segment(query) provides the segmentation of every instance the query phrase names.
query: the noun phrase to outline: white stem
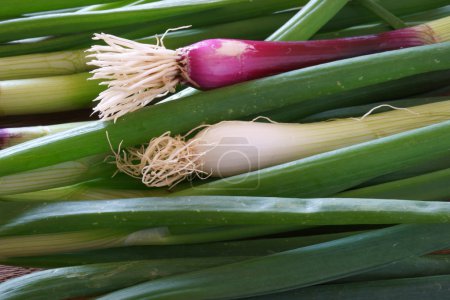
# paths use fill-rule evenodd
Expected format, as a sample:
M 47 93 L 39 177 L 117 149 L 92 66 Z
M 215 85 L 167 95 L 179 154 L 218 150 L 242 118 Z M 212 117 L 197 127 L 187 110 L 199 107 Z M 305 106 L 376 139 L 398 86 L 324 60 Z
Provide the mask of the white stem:
M 267 123 L 236 121 L 225 121 L 208 127 L 199 132 L 194 138 L 186 142 L 182 136 L 170 137 L 168 132 L 160 137 L 151 140 L 148 145 L 144 145 L 139 149 L 131 148 L 116 156 L 118 168 L 129 175 L 142 178 L 143 182 L 149 186 L 172 186 L 185 179 L 194 175 L 199 176 L 226 177 L 260 169 L 291 161 L 398 133 L 433 124 L 450 119 L 450 100 L 413 107 L 409 110 L 396 110 L 369 116 L 359 119 L 352 118 L 306 124 L 297 124 Z

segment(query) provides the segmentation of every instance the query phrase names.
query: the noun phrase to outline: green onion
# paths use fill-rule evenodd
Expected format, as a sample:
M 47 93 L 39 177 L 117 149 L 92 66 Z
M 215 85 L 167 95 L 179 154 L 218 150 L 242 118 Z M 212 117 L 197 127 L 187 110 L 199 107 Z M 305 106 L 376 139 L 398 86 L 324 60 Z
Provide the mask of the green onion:
M 0 80 L 16 79 L 51 76 L 71 74 L 81 72 L 87 70 L 85 54 L 83 50 L 73 50 L 50 53 L 41 53 L 22 56 L 5 57 L 0 59 Z
M 443 248 L 449 245 L 450 225 L 435 225 L 404 225 L 368 232 L 337 240 L 254 259 L 250 259 L 245 261 L 169 277 L 142 284 L 105 295 L 99 299 L 208 299 L 217 299 L 246 297 L 283 291 L 322 283 L 369 270 L 388 263 L 424 254 L 433 250 Z
M 69 50 L 50 53 L 41 53 L 8 57 L 0 58 L 0 79 L 14 79 L 61 75 L 65 75 L 90 70 L 92 67 L 86 64 L 87 60 L 85 50 Z M 167 47 L 174 48 L 186 46 L 202 39 L 211 38 L 233 38 L 262 39 L 272 32 L 291 16 L 292 12 L 286 12 L 265 16 L 210 26 L 169 32 L 164 36 L 164 43 Z M 29 45 L 32 51 L 37 49 L 41 52 L 47 52 L 56 48 L 44 48 L 38 46 L 39 42 L 25 44 L 17 50 L 19 44 L 13 44 L 0 47 L 0 57 L 6 50 L 4 49 L 13 47 L 13 53 L 22 54 L 29 48 L 24 45 Z M 55 43 L 63 48 L 67 47 L 70 37 L 65 36 L 58 38 L 53 38 L 49 40 L 45 40 L 40 44 L 45 45 L 53 45 L 58 39 L 62 39 L 60 43 Z M 136 40 L 143 43 L 157 43 L 156 38 L 153 36 L 139 39 Z M 85 36 L 85 47 L 92 41 L 90 36 Z M 78 42 L 78 37 L 73 39 Z M 125 38 L 129 35 L 124 34 Z
M 448 223 L 450 219 L 450 203 L 444 202 L 400 200 L 343 198 L 314 198 L 308 199 L 228 196 L 142 198 L 141 199 L 84 201 L 51 203 L 0 202 L 2 209 L 11 211 L 0 224 L 0 235 L 49 233 L 61 230 L 81 230 L 106 228 L 111 229 L 141 229 L 153 226 L 184 225 L 218 226 L 227 225 L 286 225 L 293 226 L 370 224 L 421 223 Z
M 109 86 L 94 99 L 99 101 L 94 110 L 104 120 L 115 119 L 141 108 L 148 104 L 154 104 L 157 99 L 173 92 L 180 83 L 204 90 L 213 89 L 267 76 L 340 59 L 373 53 L 450 41 L 450 16 L 417 26 L 379 34 L 340 39 L 326 40 L 285 42 L 273 41 L 258 41 L 227 39 L 207 39 L 176 50 L 167 49 L 163 44 L 147 45 L 108 34 L 94 34 L 94 39 L 102 41 L 108 45 L 95 45 L 90 48 L 88 57 L 93 59 L 88 63 L 96 67 L 91 78 L 105 80 L 100 84 Z M 316 18 L 303 18 L 302 12 L 312 9 L 307 5 L 293 19 L 300 18 L 294 22 L 305 23 L 312 19 L 316 22 Z M 334 6 L 322 1 L 324 12 L 335 13 L 340 6 Z M 282 37 L 289 38 L 289 34 L 283 31 Z
M 49 297 L 56 298 L 94 295 L 123 288 L 146 281 L 178 274 L 204 269 L 209 267 L 231 263 L 247 259 L 252 257 L 231 256 L 233 257 L 188 258 L 159 260 L 145 260 L 110 263 L 98 263 L 85 266 L 78 266 L 54 269 L 37 272 L 0 284 L 0 294 L 3 299 L 21 299 L 18 297 L 29 297 L 33 299 L 45 299 Z M 394 262 L 384 267 L 346 278 L 340 281 L 367 280 L 408 277 L 416 277 L 420 275 L 446 275 L 450 267 L 449 259 L 444 256 L 439 258 L 427 256 L 425 257 L 413 258 Z M 313 289 L 322 294 L 322 285 L 319 289 L 313 288 L 307 291 L 299 291 L 300 293 L 309 292 Z M 326 294 L 333 288 L 338 288 L 332 285 L 325 285 Z M 103 274 L 108 274 L 108 280 L 104 280 Z M 344 289 L 351 285 L 347 284 Z
M 362 117 L 371 110 L 371 114 L 375 114 L 393 110 L 393 106 L 397 108 L 403 108 L 433 103 L 437 102 L 442 101 L 450 100 L 450 97 L 446 96 L 441 97 L 419 98 L 412 98 L 396 100 L 391 100 L 363 105 L 353 106 L 340 108 L 328 111 L 321 112 L 317 114 L 311 115 L 305 118 L 302 118 L 300 122 L 314 122 L 323 121 L 341 118 L 358 117 Z
M 61 163 L 53 166 L 35 169 L 30 171 L 18 173 L 12 175 L 0 177 L 0 195 L 5 195 L 22 193 L 67 185 L 94 179 L 98 177 L 111 177 L 114 173 L 114 168 L 109 164 L 103 163 L 105 157 L 101 155 L 88 157 L 75 161 Z
M 93 200 L 120 199 L 135 198 L 168 196 L 171 192 L 161 189 L 135 190 L 100 187 L 90 187 L 89 185 L 81 183 L 79 184 L 44 190 L 39 190 L 42 188 L 46 188 L 41 185 L 37 186 L 38 191 L 23 193 L 17 193 L 0 196 L 0 200 L 7 201 L 61 201 L 84 200 L 88 199 Z
M 46 77 L 27 79 L 23 79 L 0 81 L 0 85 L 2 92 L 0 95 L 0 115 L 14 115 L 63 111 L 89 107 L 92 100 L 92 95 L 100 92 L 103 88 L 98 86 L 97 82 L 87 81 L 88 74 L 82 73 L 70 75 L 50 77 Z
M 163 245 L 153 246 L 140 246 L 109 248 L 102 248 L 95 250 L 88 250 L 57 254 L 40 256 L 31 256 L 21 257 L 17 255 L 8 258 L 0 257 L 0 261 L 5 264 L 25 266 L 23 265 L 43 267 L 46 268 L 52 267 L 71 266 L 98 263 L 127 261 L 134 260 L 157 259 L 192 258 L 231 256 L 261 256 L 328 241 L 352 235 L 361 232 L 344 232 L 342 233 L 336 233 L 286 238 L 274 238 L 241 240 L 235 241 L 198 244 Z
M 3 0 L 2 3 L 2 10 L 0 14 L 0 19 L 15 17 L 18 17 L 24 14 L 46 11 L 57 10 L 68 8 L 79 7 L 94 4 L 113 2 L 117 0 L 80 0 L 58 1 L 35 0 L 32 2 L 25 1 Z
M 277 298 L 281 300 L 296 299 L 305 299 L 326 300 L 330 299 L 343 300 L 366 299 L 379 299 L 392 300 L 401 298 L 412 300 L 433 299 L 438 300 L 447 298 L 450 287 L 450 275 L 442 275 L 440 276 L 428 276 L 416 278 L 406 278 L 387 280 L 380 280 L 357 283 L 351 283 L 331 285 L 322 285 L 299 290 L 260 297 L 253 297 L 248 299 L 257 300 L 255 299 L 266 300 Z
M 304 69 L 190 96 L 180 101 L 172 101 L 141 110 L 116 122 L 101 122 L 28 142 L 0 151 L 0 175 L 4 175 L 59 163 L 95 154 L 108 152 L 110 148 L 106 135 L 107 130 L 111 145 L 117 145 L 123 140 L 123 147 L 136 145 L 170 130 L 172 134 L 183 133 L 205 122 L 215 123 L 225 119 L 234 119 L 318 98 L 322 96 L 335 94 L 414 75 L 433 71 L 444 70 L 450 67 L 450 59 L 447 53 L 450 48 L 450 42 L 433 45 L 406 49 L 344 60 Z M 178 118 L 186 111 L 190 111 L 189 118 Z M 387 68 L 395 61 L 397 68 Z M 414 62 L 415 68 L 409 66 Z M 33 158 L 40 157 L 39 161 Z M 363 80 L 358 80 L 362 76 Z
M 365 24 L 373 22 L 380 22 L 379 17 L 359 4 L 357 1 L 350 1 L 345 8 L 338 13 L 335 19 L 325 25 L 321 30 L 328 31 L 333 31 L 361 24 Z M 421 12 L 441 7 L 448 5 L 448 1 L 442 0 L 433 0 L 424 2 L 420 0 L 399 0 L 395 1 L 383 0 L 378 0 L 378 4 L 382 6 L 391 13 L 397 16 L 402 16 Z
M 232 1 L 228 0 L 217 0 L 207 1 L 194 0 L 187 2 L 175 2 L 169 1 L 157 2 L 109 10 L 86 12 L 51 14 L 20 19 L 14 19 L 0 22 L 0 42 L 4 42 L 42 36 L 56 35 L 104 30 L 110 27 L 114 27 L 147 23 L 151 20 L 154 32 L 161 32 L 170 27 L 177 27 L 189 24 L 195 27 L 205 25 L 221 23 L 247 18 L 290 8 L 295 5 L 300 5 L 299 1 L 287 0 L 274 1 L 262 0 L 258 1 L 258 5 L 254 5 L 253 1 L 245 0 Z M 198 18 L 198 13 L 202 13 L 202 18 Z
M 412 164 L 403 167 L 397 171 L 386 174 L 387 175 L 378 176 L 359 185 L 359 187 L 363 187 L 371 185 L 376 185 L 393 181 L 404 179 L 421 175 L 445 169 L 450 167 L 450 156 L 445 152 L 440 155 L 434 156 L 420 163 L 416 164 Z
M 386 9 L 381 5 L 379 3 L 372 0 L 358 0 L 359 3 L 371 11 L 382 19 L 387 23 L 393 28 L 396 29 L 405 28 L 406 24 L 400 19 L 395 16 L 390 11 Z
M 20 257 L 42 255 L 46 255 L 74 251 L 131 246 L 149 245 L 158 246 L 177 245 L 198 244 L 248 238 L 255 238 L 261 236 L 298 230 L 306 228 L 305 226 L 293 225 L 265 226 L 230 226 L 208 227 L 188 226 L 184 225 L 168 227 L 164 226 L 149 228 L 144 224 L 140 229 L 126 230 L 120 228 L 116 230 L 95 230 L 67 231 L 63 230 L 59 232 L 42 234 L 35 234 L 0 237 L 0 257 L 6 258 L 11 257 Z
M 341 279 L 339 282 L 348 282 L 363 281 L 376 280 L 400 278 L 407 278 L 437 275 L 447 275 L 450 270 L 450 257 L 446 255 L 435 255 L 433 254 L 404 260 L 389 264 L 380 268 L 375 269 L 368 272 Z
M 414 165 L 425 162 L 433 158 L 445 155 L 449 152 L 450 140 L 444 141 L 450 137 L 450 120 L 449 121 L 413 130 L 372 141 L 313 156 L 288 163 L 245 174 L 238 175 L 200 185 L 174 193 L 175 196 L 198 195 L 226 195 L 235 194 L 238 189 L 240 195 L 254 195 L 296 197 L 318 197 L 329 196 L 358 185 L 370 179 L 402 169 L 408 164 Z
M 20 143 L 40 137 L 74 128 L 78 126 L 86 125 L 88 122 L 79 122 L 75 123 L 68 123 L 55 125 L 43 126 L 20 127 L 14 128 L 0 128 L 0 150 Z
M 447 183 L 450 182 L 450 168 L 414 177 L 385 183 L 342 192 L 334 196 L 346 198 L 350 197 L 373 198 L 404 199 L 417 200 L 450 200 L 450 190 Z
M 277 40 L 290 41 L 307 40 L 312 36 L 325 24 L 334 17 L 336 13 L 348 3 L 348 0 L 314 0 L 308 2 L 297 14 L 267 38 L 269 40 Z M 294 31 L 291 29 L 294 28 L 299 27 L 299 29 Z M 300 22 L 301 27 L 297 26 Z
M 408 111 L 397 110 L 364 117 L 360 119 L 344 119 L 306 124 L 276 123 L 269 123 L 234 121 L 224 121 L 204 128 L 188 141 L 181 136 L 171 137 L 167 133 L 138 148 L 129 148 L 116 155 L 116 163 L 119 170 L 133 177 L 141 177 L 144 184 L 151 187 L 172 186 L 185 179 L 198 175 L 198 177 L 227 177 L 276 165 L 316 154 L 375 139 L 412 129 L 438 123 L 450 119 L 450 101 L 443 101 L 411 107 Z
M 21 299 L 27 298 L 34 299 L 64 299 L 68 298 L 101 294 L 134 285 L 145 281 L 203 269 L 214 266 L 226 264 L 239 261 L 246 259 L 245 257 L 238 257 L 191 258 L 187 258 L 166 260 L 148 260 L 100 264 L 54 269 L 37 272 L 0 284 L 0 298 L 4 300 Z
M 320 32 L 312 38 L 317 39 L 325 39 L 345 37 L 349 37 L 353 36 L 362 35 L 374 34 L 386 31 L 391 30 L 391 28 L 388 24 L 382 23 L 373 23 L 371 24 L 365 24 L 347 28 L 335 31 L 327 32 Z M 402 15 L 401 18 L 406 22 L 407 26 L 414 26 L 433 20 L 449 16 L 450 14 L 450 7 L 449 5 L 425 11 L 421 11 L 413 14 L 407 15 Z
M 321 111 L 317 107 L 317 102 L 310 101 L 306 103 L 301 103 L 288 106 L 251 116 L 250 120 L 262 115 L 279 122 L 295 122 L 302 121 L 306 117 L 327 111 L 331 109 L 346 108 L 357 105 L 369 104 L 379 102 L 381 98 L 385 101 L 409 97 L 413 97 L 421 93 L 442 87 L 447 84 L 445 81 L 446 76 L 450 75 L 450 70 L 427 73 L 390 81 L 345 92 L 328 96 L 323 96 L 319 98 L 321 104 Z M 362 115 L 371 109 L 367 109 Z

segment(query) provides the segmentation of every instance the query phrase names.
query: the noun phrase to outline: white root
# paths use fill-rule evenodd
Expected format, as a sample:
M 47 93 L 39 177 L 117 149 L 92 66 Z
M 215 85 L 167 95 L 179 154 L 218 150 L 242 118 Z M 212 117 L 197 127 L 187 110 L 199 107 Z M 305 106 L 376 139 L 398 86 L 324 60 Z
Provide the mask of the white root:
M 136 148 L 131 147 L 121 151 L 119 146 L 118 152 L 114 152 L 116 163 L 118 170 L 135 178 L 139 178 L 146 186 L 153 187 L 174 186 L 183 180 L 195 177 L 205 178 L 209 175 L 201 169 L 201 158 L 205 153 L 195 152 L 195 146 L 196 140 L 185 141 L 185 137 L 179 136 L 171 137 L 169 131 L 162 135 L 152 139 L 149 143 Z
M 100 83 L 109 87 L 93 101 L 99 101 L 93 112 L 99 112 L 99 117 L 104 120 L 116 119 L 155 101 L 156 99 L 175 91 L 176 86 L 180 83 L 180 76 L 183 72 L 179 63 L 182 57 L 177 51 L 166 49 L 159 39 L 157 45 L 144 44 L 102 33 L 94 35 L 94 40 L 102 40 L 108 45 L 95 45 L 86 51 L 92 53 L 86 56 L 93 59 L 87 64 L 99 67 L 91 72 L 93 75 L 90 79 L 105 79 Z

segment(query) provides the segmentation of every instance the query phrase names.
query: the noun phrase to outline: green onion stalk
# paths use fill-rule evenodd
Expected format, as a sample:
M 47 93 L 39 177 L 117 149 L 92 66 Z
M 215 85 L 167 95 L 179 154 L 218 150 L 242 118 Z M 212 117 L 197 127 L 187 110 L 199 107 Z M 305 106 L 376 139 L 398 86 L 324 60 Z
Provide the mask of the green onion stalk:
M 169 27 L 177 27 L 189 24 L 196 26 L 214 23 L 222 23 L 281 10 L 305 4 L 307 2 L 290 1 L 286 0 L 273 2 L 259 3 L 256 10 L 253 3 L 244 0 L 230 3 L 226 0 L 217 0 L 212 2 L 189 1 L 176 3 L 152 3 L 104 11 L 79 13 L 72 13 L 34 17 L 5 21 L 0 27 L 0 33 L 4 42 L 27 38 L 63 34 L 77 33 L 81 31 L 99 31 L 114 27 L 147 23 L 145 22 L 150 19 L 154 21 L 159 21 L 159 31 L 155 27 L 153 32 L 161 32 L 166 29 L 161 27 L 167 18 L 177 17 L 176 20 L 170 19 L 174 23 Z M 445 0 L 416 1 L 410 1 L 402 0 L 395 3 L 388 1 L 381 1 L 385 8 L 396 14 L 402 15 L 439 7 L 447 4 Z M 369 22 L 377 18 L 363 8 L 356 5 L 350 5 L 348 10 L 339 17 L 340 22 L 333 22 L 333 28 L 340 26 L 346 27 L 363 22 Z M 191 18 L 191 22 L 187 22 L 181 17 L 207 11 L 211 9 L 214 13 L 204 14 L 202 18 Z M 98 21 L 94 24 L 90 21 L 93 17 Z
M 54 125 L 44 126 L 16 127 L 18 128 L 0 128 L 0 150 L 15 145 L 22 143 L 29 140 L 63 131 L 87 124 L 87 122 L 76 122 L 72 123 L 66 123 Z
M 450 203 L 437 201 L 425 201 L 351 198 L 285 198 L 229 196 L 199 196 L 195 197 L 171 197 L 106 200 L 43 203 L 29 202 L 1 202 L 0 206 L 10 212 L 0 222 L 0 235 L 6 238 L 17 235 L 57 233 L 63 231 L 72 231 L 98 229 L 123 230 L 140 230 L 151 227 L 172 226 L 202 226 L 206 227 L 243 225 L 248 226 L 258 225 L 291 226 L 343 225 L 415 223 L 427 224 L 434 223 L 448 223 L 450 215 Z
M 391 26 L 392 28 L 397 29 L 405 28 L 406 24 L 400 19 L 393 14 L 388 10 L 381 5 L 379 3 L 372 0 L 358 0 L 359 5 L 360 4 L 372 12 L 379 17 L 385 22 Z
M 450 190 L 447 183 L 450 181 L 450 168 L 445 169 L 413 177 L 375 185 L 364 187 L 342 192 L 334 196 L 339 197 L 384 198 L 395 199 L 428 200 L 442 201 L 446 200 L 450 200 Z
M 245 260 L 253 257 L 232 256 L 228 257 L 193 258 L 148 260 L 138 260 L 125 262 L 105 263 L 97 263 L 89 265 L 60 268 L 42 271 L 0 284 L 0 295 L 6 299 L 13 299 L 17 297 L 30 297 L 34 299 L 41 297 L 49 297 L 56 298 L 90 296 L 113 291 L 140 283 L 178 274 L 192 272 L 214 266 L 222 265 Z M 386 266 L 357 275 L 344 278 L 339 282 L 359 282 L 364 281 L 375 280 L 385 280 L 399 278 L 408 278 L 426 276 L 446 275 L 450 267 L 450 259 L 444 256 L 436 257 L 425 256 L 412 258 L 401 261 L 397 261 Z M 322 287 L 325 289 L 325 294 L 329 294 L 333 288 L 337 290 L 347 290 L 347 286 L 341 289 L 330 284 L 323 286 L 314 292 L 310 289 L 308 292 L 322 295 Z M 107 282 L 100 275 L 109 274 Z M 299 296 L 294 291 L 289 294 Z
M 396 109 L 401 109 L 411 107 L 418 105 L 423 105 L 443 101 L 450 100 L 450 97 L 446 96 L 441 97 L 413 98 L 402 99 L 398 100 L 391 100 L 362 105 L 339 108 L 334 110 L 326 111 L 311 115 L 298 121 L 303 122 L 314 122 L 330 120 L 334 119 L 347 118 L 354 117 L 354 118 L 363 116 L 369 112 L 372 114 L 376 114 L 389 111 Z
M 254 39 L 262 39 L 266 37 L 289 18 L 292 13 L 288 11 L 285 13 L 279 13 L 274 15 L 245 20 L 206 27 L 202 27 L 189 30 L 182 30 L 178 32 L 172 32 L 166 35 L 165 44 L 170 48 L 177 48 L 188 45 L 201 39 L 212 38 L 231 38 Z M 0 48 L 0 56 L 11 56 L 39 52 L 44 52 L 61 50 L 75 47 L 79 48 L 89 46 L 91 42 L 89 33 L 47 38 L 34 42 L 15 43 L 4 45 Z M 117 28 L 108 30 L 109 33 L 120 34 L 124 37 L 131 38 L 139 38 L 144 43 L 148 42 L 155 43 L 154 38 L 141 38 L 145 35 L 153 34 L 156 31 L 152 29 L 145 31 L 141 29 L 137 30 L 133 25 L 129 29 Z M 448 11 L 443 12 L 442 8 L 437 9 L 426 13 L 421 17 L 411 17 L 411 21 L 408 25 L 412 26 L 449 15 Z M 45 69 L 38 66 L 43 64 L 40 61 L 42 56 L 38 55 L 35 59 L 35 64 L 38 69 L 27 72 L 15 69 L 13 74 L 18 74 L 29 77 L 34 74 L 44 73 L 48 76 L 62 74 L 64 73 L 56 73 L 58 69 L 53 68 Z M 334 38 L 347 36 L 364 35 L 386 31 L 390 28 L 383 25 L 378 25 L 382 28 L 375 31 L 370 28 L 366 29 L 362 29 L 354 32 L 351 29 L 348 34 L 342 36 L 337 33 L 326 34 L 319 38 Z M 73 55 L 78 55 L 76 50 L 74 54 L 70 53 L 50 55 L 49 60 L 54 59 L 58 59 L 58 55 L 67 57 Z M 416 15 L 422 15 L 421 8 L 416 5 L 424 5 L 424 3 L 415 3 L 414 9 L 420 12 Z M 11 62 L 16 63 L 19 58 L 12 58 L 11 61 L 0 62 L 2 66 Z M 12 74 L 4 74 L 0 73 L 2 78 L 14 79 Z M 359 16 L 366 11 L 353 13 L 354 16 Z M 407 6 L 412 4 L 407 2 L 402 4 Z M 438 0 L 434 5 L 436 8 L 439 4 Z M 346 14 L 345 18 L 348 19 L 350 15 Z M 405 20 L 410 20 L 408 15 Z M 58 72 L 63 72 L 60 67 Z M 367 17 L 374 17 L 369 14 Z M 191 24 L 187 20 L 186 24 Z M 66 72 L 71 72 L 69 68 Z M 151 27 L 147 25 L 145 27 Z
M 25 172 L 0 177 L 0 195 L 6 195 L 36 191 L 73 184 L 98 178 L 113 176 L 115 171 L 111 164 L 104 163 L 105 156 L 101 155 L 86 157 L 76 161 L 65 162 L 52 166 L 40 168 Z
M 440 154 L 418 164 L 414 164 L 406 166 L 399 170 L 384 175 L 378 176 L 365 182 L 357 187 L 363 187 L 372 185 L 376 185 L 417 176 L 428 173 L 430 173 L 448 168 L 450 168 L 450 156 L 446 152 Z
M 203 269 L 210 267 L 242 261 L 247 257 L 236 257 L 189 258 L 185 258 L 166 260 L 145 260 L 113 263 L 95 264 L 87 266 L 80 266 L 47 270 L 32 274 L 26 277 L 17 278 L 0 285 L 0 297 L 5 300 L 20 299 L 26 297 L 30 297 L 33 299 L 61 299 L 86 296 L 98 295 L 104 293 L 131 286 L 142 282 Z M 42 288 L 47 285 L 46 289 Z
M 449 133 L 450 121 L 413 130 L 372 141 L 313 156 L 284 164 L 203 184 L 174 193 L 173 196 L 198 195 L 229 195 L 235 193 L 238 189 L 240 195 L 256 195 L 294 197 L 316 197 L 330 196 L 365 182 L 373 178 L 400 170 L 409 165 L 424 163 L 435 157 L 443 157 L 449 153 L 449 146 L 443 141 Z M 415 145 L 406 148 L 405 145 Z
M 0 14 L 0 19 L 19 17 L 23 15 L 32 13 L 49 11 L 80 7 L 94 4 L 107 3 L 113 2 L 117 0 L 73 0 L 61 2 L 59 1 L 53 1 L 37 0 L 30 3 L 19 2 L 11 0 L 6 0 L 1 3 L 4 5 Z
M 145 225 L 141 228 L 137 227 L 132 229 L 116 229 L 112 230 L 106 229 L 93 229 L 70 231 L 63 228 L 57 232 L 42 234 L 37 234 L 33 233 L 24 235 L 8 236 L 0 237 L 2 244 L 0 247 L 0 257 L 6 259 L 9 257 L 22 257 L 46 255 L 61 253 L 99 249 L 130 247 L 149 245 L 157 248 L 162 246 L 175 245 L 203 244 L 208 243 L 229 241 L 250 238 L 255 238 L 268 235 L 289 232 L 298 231 L 305 228 L 305 226 L 291 225 L 269 226 L 216 226 L 210 227 L 178 225 L 174 226 L 161 226 L 148 228 Z
M 425 254 L 435 249 L 444 248 L 449 245 L 449 225 L 419 225 L 403 225 L 377 230 L 307 247 L 300 248 L 275 254 L 202 270 L 168 277 L 140 284 L 105 295 L 99 299 L 136 299 L 140 298 L 153 299 L 211 299 L 240 298 L 274 293 L 298 288 L 302 288 L 360 273 L 397 261 Z M 245 274 L 246 276 L 236 277 L 236 274 Z
M 81 250 L 54 254 L 27 256 L 20 256 L 20 252 L 12 257 L 0 258 L 0 261 L 4 264 L 23 266 L 32 266 L 45 268 L 71 266 L 90 264 L 152 259 L 163 260 L 178 258 L 225 257 L 240 256 L 262 256 L 328 241 L 360 233 L 362 231 L 347 231 L 345 232 L 298 236 L 292 237 L 249 239 L 245 239 L 234 241 L 194 244 L 161 245 L 153 246 L 135 246 L 108 248 L 102 248 L 91 250 Z
M 178 136 L 173 137 L 165 134 L 139 147 L 123 149 L 121 153 L 115 153 L 117 169 L 135 178 L 141 178 L 144 184 L 151 187 L 172 186 L 186 179 L 198 176 L 200 179 L 205 176 L 213 178 L 224 178 L 281 164 L 329 151 L 391 135 L 413 129 L 450 120 L 450 100 L 409 107 L 410 109 L 401 108 L 396 110 L 373 115 L 365 115 L 359 119 L 352 118 L 305 124 L 229 121 L 225 121 L 205 127 L 189 139 Z M 245 147 L 240 143 L 230 143 L 227 139 L 238 141 L 245 141 Z
M 13 53 L 20 55 L 0 58 L 0 80 L 27 78 L 49 76 L 64 75 L 91 70 L 93 68 L 85 63 L 89 61 L 86 57 L 85 49 L 77 50 L 69 50 L 56 52 L 21 55 L 28 48 L 24 46 L 19 48 L 19 44 L 13 44 L 5 46 L 13 49 Z M 281 25 L 292 16 L 292 12 L 285 12 L 271 15 L 204 27 L 185 29 L 169 32 L 164 37 L 164 44 L 170 48 L 177 48 L 186 46 L 200 40 L 210 38 L 221 38 L 262 39 Z M 67 47 L 68 43 L 66 40 L 70 38 L 66 36 L 59 39 L 63 39 L 62 43 L 56 43 L 58 38 L 42 41 L 43 45 L 47 44 L 51 45 Z M 137 39 L 137 41 L 144 43 L 157 43 L 156 38 L 152 36 Z M 56 49 L 39 47 L 35 44 L 28 44 L 32 51 L 37 49 L 41 52 L 46 52 Z M 0 56 L 7 51 L 5 47 L 0 48 Z M 85 42 L 91 43 L 90 35 L 85 37 Z M 123 37 L 130 37 L 124 33 Z M 89 46 L 88 43 L 83 46 Z
M 5 42 L 36 37 L 106 30 L 111 27 L 143 24 L 151 20 L 154 25 L 153 32 L 162 32 L 169 27 L 173 28 L 189 24 L 196 27 L 198 26 L 222 23 L 258 16 L 280 10 L 291 8 L 302 3 L 292 0 L 274 1 L 260 0 L 257 6 L 252 1 L 244 0 L 233 1 L 227 0 L 215 0 L 206 2 L 198 0 L 186 2 L 156 2 L 109 10 L 71 13 L 49 14 L 40 16 L 3 21 L 0 25 L 0 42 Z M 199 12 L 203 17 L 198 19 Z M 92 22 L 93 18 L 97 22 Z
M 402 278 L 389 280 L 383 279 L 373 281 L 339 284 L 332 284 L 322 285 L 281 293 L 277 293 L 266 296 L 253 297 L 247 298 L 254 300 L 267 300 L 276 298 L 281 300 L 300 299 L 311 299 L 324 300 L 333 298 L 341 300 L 362 299 L 367 299 L 367 295 L 377 295 L 378 299 L 394 299 L 394 297 L 405 297 L 405 299 L 418 300 L 426 298 L 429 299 L 446 299 L 450 285 L 450 275 L 442 274 L 442 275 L 411 278 L 406 277 Z
M 450 199 L 450 193 L 447 184 L 450 179 L 450 169 L 445 169 L 412 177 L 365 187 L 357 188 L 334 195 L 335 197 L 350 198 L 370 198 L 393 199 L 402 199 L 436 201 Z M 83 184 L 65 187 L 21 194 L 10 195 L 0 197 L 0 200 L 9 201 L 69 201 L 89 199 L 94 200 L 121 199 L 144 197 L 148 197 L 171 196 L 166 190 L 159 189 L 139 190 L 98 188 Z
M 70 75 L 23 79 L 0 81 L 0 87 L 2 91 L 0 98 L 0 112 L 1 116 L 10 115 L 35 114 L 52 112 L 65 111 L 89 107 L 92 102 L 92 96 L 102 91 L 103 87 L 99 86 L 97 81 L 86 81 L 89 77 L 89 73 L 81 73 Z
M 68 161 L 91 155 L 110 152 L 110 145 L 106 136 L 107 131 L 111 145 L 116 146 L 120 143 L 125 147 L 143 143 L 168 131 L 174 135 L 186 132 L 204 123 L 216 123 L 222 120 L 240 118 L 291 105 L 314 100 L 322 111 L 325 106 L 317 99 L 325 95 L 329 96 L 388 81 L 433 71 L 450 69 L 450 60 L 447 54 L 450 42 L 427 46 L 417 47 L 348 59 L 307 68 L 240 84 L 197 94 L 140 110 L 127 117 L 122 118 L 115 122 L 100 122 L 38 139 L 5 149 L 0 152 L 0 163 L 3 167 L 0 171 L 1 176 Z M 189 117 L 180 120 L 178 116 L 186 111 L 190 112 Z M 395 62 L 398 68 L 387 68 Z M 413 62 L 416 68 L 409 68 Z M 308 80 L 298 81 L 303 78 L 308 78 Z M 336 79 L 341 83 L 336 85 Z
M 30 191 L 31 188 L 26 186 L 24 188 L 22 185 L 22 190 L 14 189 L 13 187 L 13 190 L 5 191 L 4 194 L 13 193 L 19 193 L 23 192 Z M 47 180 L 44 184 L 39 184 L 39 189 L 45 189 L 45 184 L 49 184 Z M 19 174 L 19 178 L 28 176 L 30 175 L 25 173 L 25 175 L 23 174 Z M 331 10 L 336 11 L 337 8 L 333 6 L 331 6 Z M 312 16 L 308 16 L 307 18 L 304 18 L 302 15 L 301 17 L 303 19 L 308 19 Z M 53 168 L 53 167 L 50 167 L 50 171 L 51 173 Z M 298 26 L 302 24 L 300 21 L 297 25 Z M 54 182 L 55 183 L 50 183 L 54 185 L 57 184 L 59 184 Z M 49 170 L 45 170 L 44 168 L 44 172 L 46 171 L 48 172 Z M 82 177 L 86 180 L 86 176 Z M 97 173 L 93 173 L 96 174 L 99 172 L 97 170 Z M 8 180 L 8 178 L 4 179 L 7 180 Z M 32 187 L 35 188 L 36 188 L 36 186 Z M 89 177 L 90 173 L 89 175 L 86 175 Z M 294 30 L 295 28 L 291 29 Z M 287 29 L 286 32 L 288 32 Z M 55 167 L 58 168 L 58 166 Z M 313 16 L 315 15 L 314 13 Z
M 390 30 L 392 27 L 385 23 L 373 23 L 371 24 L 364 24 L 343 29 L 335 31 L 327 32 L 319 32 L 318 34 L 314 35 L 313 39 L 327 39 L 356 36 L 361 35 L 375 34 L 386 31 Z M 421 11 L 413 14 L 400 16 L 405 23 L 408 27 L 417 25 L 433 20 L 449 16 L 450 14 L 450 6 L 449 5 L 425 11 Z

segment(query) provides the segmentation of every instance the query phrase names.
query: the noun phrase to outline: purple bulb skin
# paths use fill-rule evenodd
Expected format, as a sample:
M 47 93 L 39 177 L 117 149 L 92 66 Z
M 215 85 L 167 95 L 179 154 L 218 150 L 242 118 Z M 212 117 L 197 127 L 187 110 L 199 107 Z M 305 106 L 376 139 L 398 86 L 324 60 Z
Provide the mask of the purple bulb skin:
M 205 40 L 179 50 L 183 57 L 182 65 L 184 64 L 186 81 L 198 88 L 205 90 L 212 89 L 297 69 L 346 58 L 373 53 L 423 45 L 430 43 L 429 37 L 413 28 L 407 28 L 375 35 L 327 40 L 322 40 L 291 42 L 274 42 L 227 39 L 215 39 Z
M 10 139 L 10 135 L 7 130 L 7 129 L 0 128 L 0 150 L 6 148 L 8 143 L 9 137 Z

